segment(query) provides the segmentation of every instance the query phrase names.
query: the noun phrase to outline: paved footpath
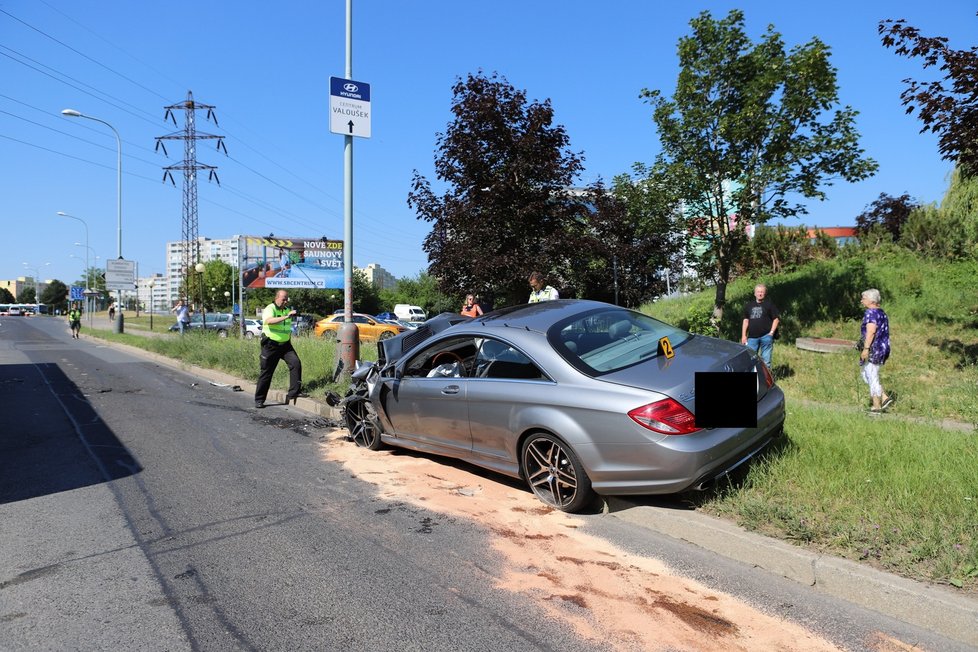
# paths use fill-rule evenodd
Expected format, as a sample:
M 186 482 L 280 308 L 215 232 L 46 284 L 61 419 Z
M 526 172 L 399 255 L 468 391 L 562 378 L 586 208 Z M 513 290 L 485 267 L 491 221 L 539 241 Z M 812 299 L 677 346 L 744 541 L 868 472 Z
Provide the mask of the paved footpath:
M 664 508 L 642 504 L 641 498 L 631 500 L 618 497 L 608 497 L 604 510 L 612 516 L 639 525 L 811 587 L 813 591 L 842 599 L 978 648 L 978 596 L 964 594 L 944 587 L 908 579 L 874 569 L 866 565 L 812 551 L 748 531 L 730 522 L 690 510 Z M 158 363 L 192 373 L 222 386 L 240 386 L 243 391 L 254 393 L 254 384 L 218 371 L 198 367 L 123 344 L 109 343 Z M 338 411 L 312 398 L 299 398 L 296 408 L 337 421 Z M 952 430 L 975 433 L 974 425 L 950 421 L 942 422 L 900 417 L 938 425 Z M 285 391 L 271 390 L 269 401 L 284 401 Z M 163 334 L 133 329 L 126 333 L 158 337 Z M 809 405 L 826 405 L 806 401 Z M 112 327 L 106 322 L 104 331 Z

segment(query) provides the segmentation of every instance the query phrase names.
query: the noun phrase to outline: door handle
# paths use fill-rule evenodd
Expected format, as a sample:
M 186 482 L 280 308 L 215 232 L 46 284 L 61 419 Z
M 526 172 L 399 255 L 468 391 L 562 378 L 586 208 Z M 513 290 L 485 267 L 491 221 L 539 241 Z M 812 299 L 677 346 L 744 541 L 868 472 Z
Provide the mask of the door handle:
M 452 385 L 444 387 L 441 391 L 441 393 L 447 395 L 453 395 L 458 393 L 460 389 L 458 385 Z

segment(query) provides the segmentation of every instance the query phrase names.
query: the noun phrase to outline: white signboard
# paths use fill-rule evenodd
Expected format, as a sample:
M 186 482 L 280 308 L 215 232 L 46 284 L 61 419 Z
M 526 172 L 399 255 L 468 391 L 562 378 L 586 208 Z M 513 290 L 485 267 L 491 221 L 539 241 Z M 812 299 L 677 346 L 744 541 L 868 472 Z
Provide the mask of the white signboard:
M 107 290 L 133 290 L 135 287 L 135 261 L 131 261 L 122 259 L 110 259 L 106 261 L 105 286 Z
M 371 132 L 370 84 L 337 77 L 330 77 L 330 132 L 338 134 L 370 138 Z

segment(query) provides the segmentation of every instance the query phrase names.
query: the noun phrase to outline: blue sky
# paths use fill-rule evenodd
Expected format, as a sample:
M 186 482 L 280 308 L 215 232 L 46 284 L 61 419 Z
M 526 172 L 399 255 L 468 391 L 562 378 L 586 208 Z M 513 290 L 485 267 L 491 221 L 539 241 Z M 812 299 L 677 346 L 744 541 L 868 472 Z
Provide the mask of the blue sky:
M 163 106 L 183 101 L 190 89 L 198 102 L 215 105 L 219 126 L 197 117 L 197 131 L 224 135 L 229 157 L 202 140 L 197 161 L 217 166 L 221 186 L 199 179 L 199 231 L 212 239 L 240 234 L 343 238 L 343 137 L 329 133 L 329 77 L 345 73 L 345 0 L 281 2 L 134 2 L 130 1 L 0 0 L 0 155 L 0 221 L 5 246 L 0 257 L 0 279 L 24 275 L 23 261 L 42 268 L 41 277 L 76 280 L 84 267 L 83 225 L 55 214 L 58 210 L 83 218 L 89 225 L 91 247 L 101 260 L 117 255 L 116 148 L 111 130 L 95 122 L 60 116 L 69 107 L 112 123 L 123 139 L 123 256 L 138 261 L 140 276 L 164 271 L 164 243 L 181 238 L 182 188 L 162 184 L 162 168 L 181 160 L 180 142 L 169 143 L 170 159 L 154 152 L 155 138 L 176 130 L 163 121 Z M 450 120 L 451 87 L 456 78 L 475 71 L 498 72 L 534 100 L 551 99 L 558 122 L 567 128 L 573 150 L 585 154 L 583 184 L 628 171 L 635 161 L 652 162 L 659 148 L 649 106 L 638 98 L 643 87 L 672 92 L 678 71 L 675 44 L 689 29 L 688 21 L 704 9 L 721 18 L 733 7 L 745 11 L 748 31 L 755 41 L 771 23 L 792 47 L 817 36 L 830 46 L 843 102 L 857 108 L 862 147 L 881 164 L 876 177 L 854 185 L 839 183 L 828 189 L 828 201 L 811 204 L 801 223 L 826 226 L 847 224 L 881 193 L 910 194 L 923 202 L 940 201 L 952 166 L 940 160 L 934 135 L 919 134 L 920 122 L 905 114 L 899 100 L 904 77 L 925 77 L 920 64 L 882 48 L 875 28 L 881 18 L 904 18 L 927 34 L 949 36 L 952 48 L 971 48 L 978 26 L 973 2 L 706 2 L 498 0 L 493 2 L 354 0 L 353 78 L 371 84 L 372 138 L 356 139 L 354 158 L 354 264 L 379 263 L 398 277 L 414 276 L 428 265 L 421 244 L 429 228 L 405 204 L 414 169 L 432 179 L 435 138 Z

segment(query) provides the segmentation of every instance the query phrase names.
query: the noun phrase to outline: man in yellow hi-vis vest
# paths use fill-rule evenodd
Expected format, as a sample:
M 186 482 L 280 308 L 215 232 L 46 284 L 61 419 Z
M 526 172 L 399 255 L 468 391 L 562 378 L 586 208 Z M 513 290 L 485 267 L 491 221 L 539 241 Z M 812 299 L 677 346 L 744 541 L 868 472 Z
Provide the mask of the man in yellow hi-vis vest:
M 285 402 L 294 401 L 301 393 L 301 363 L 290 341 L 292 330 L 292 318 L 298 313 L 293 309 L 287 308 L 288 294 L 286 290 L 277 290 L 274 302 L 265 307 L 262 314 L 262 328 L 260 362 L 260 375 L 257 382 L 255 397 L 255 408 L 264 408 L 267 395 L 274 372 L 280 359 L 284 359 L 290 371 L 290 385 Z

